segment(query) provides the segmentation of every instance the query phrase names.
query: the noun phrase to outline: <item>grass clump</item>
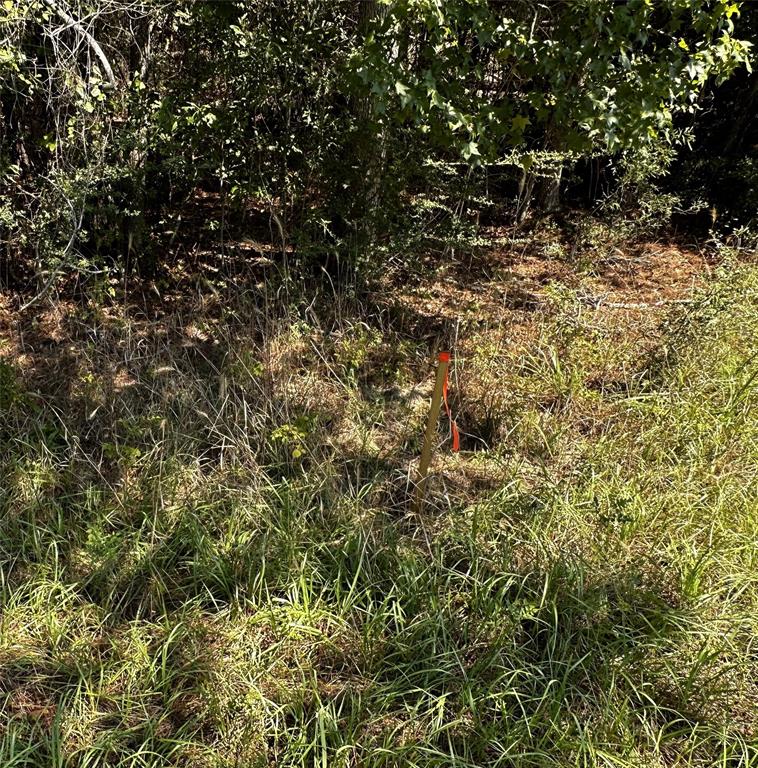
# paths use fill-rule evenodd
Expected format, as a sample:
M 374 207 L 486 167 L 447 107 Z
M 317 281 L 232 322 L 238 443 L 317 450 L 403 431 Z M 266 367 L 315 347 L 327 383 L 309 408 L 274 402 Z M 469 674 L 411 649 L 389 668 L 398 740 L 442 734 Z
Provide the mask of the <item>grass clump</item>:
M 13 394 L 1 417 L 0 554 L 2 565 L 0 636 L 0 766 L 566 766 L 752 766 L 758 762 L 758 684 L 756 677 L 758 510 L 758 274 L 752 265 L 726 266 L 685 302 L 668 307 L 587 309 L 577 289 L 550 292 L 522 335 L 500 324 L 472 330 L 459 340 L 454 403 L 467 434 L 461 456 L 438 455 L 429 506 L 422 515 L 409 514 L 404 498 L 430 384 L 424 348 L 367 313 L 359 323 L 299 317 L 252 323 L 261 310 L 242 297 L 232 316 L 206 306 L 202 322 L 166 319 L 156 326 L 69 316 L 70 350 L 56 377 L 45 374 L 44 360 L 20 362 L 4 390 Z

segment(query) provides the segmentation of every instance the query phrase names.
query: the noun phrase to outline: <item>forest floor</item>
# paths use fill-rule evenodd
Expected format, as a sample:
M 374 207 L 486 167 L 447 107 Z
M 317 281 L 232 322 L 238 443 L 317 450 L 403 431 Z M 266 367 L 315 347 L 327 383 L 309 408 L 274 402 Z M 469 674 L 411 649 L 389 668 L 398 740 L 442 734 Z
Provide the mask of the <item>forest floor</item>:
M 147 286 L 104 282 L 100 289 L 43 298 L 18 316 L 16 296 L 0 295 L 0 766 L 636 766 L 753 766 L 758 760 L 758 269 L 748 257 L 651 241 L 579 253 L 554 232 L 521 240 L 493 228 L 480 248 L 423 258 L 391 257 L 368 289 L 293 267 L 287 283 L 275 259 L 247 241 L 229 245 L 225 257 L 248 265 L 232 279 L 178 261 L 170 280 Z M 408 503 L 433 381 L 436 352 L 452 351 L 450 402 L 462 435 L 461 452 L 453 453 L 443 419 L 426 504 L 418 515 Z

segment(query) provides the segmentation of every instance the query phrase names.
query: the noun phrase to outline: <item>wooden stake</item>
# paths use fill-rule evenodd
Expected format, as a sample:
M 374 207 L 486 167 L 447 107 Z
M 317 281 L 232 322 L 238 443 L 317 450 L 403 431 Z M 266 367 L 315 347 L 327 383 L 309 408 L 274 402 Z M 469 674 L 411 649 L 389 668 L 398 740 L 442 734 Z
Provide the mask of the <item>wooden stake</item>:
M 432 442 L 435 436 L 442 402 L 444 384 L 446 379 L 450 359 L 450 355 L 447 351 L 439 354 L 435 385 L 418 468 L 414 507 L 417 514 L 421 511 L 424 499 L 428 469 L 431 461 L 432 449 Z

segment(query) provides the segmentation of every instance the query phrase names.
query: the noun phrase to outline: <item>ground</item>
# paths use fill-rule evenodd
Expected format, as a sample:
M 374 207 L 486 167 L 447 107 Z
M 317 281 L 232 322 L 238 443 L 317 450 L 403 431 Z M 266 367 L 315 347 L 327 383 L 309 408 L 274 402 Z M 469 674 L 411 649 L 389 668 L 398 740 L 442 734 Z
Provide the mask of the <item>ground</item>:
M 3 295 L 0 316 L 0 553 L 2 568 L 0 765 L 257 766 L 749 766 L 758 762 L 758 675 L 755 644 L 758 610 L 757 271 L 745 256 L 660 242 L 625 243 L 599 252 L 576 248 L 556 231 L 539 237 L 492 229 L 481 247 L 411 259 L 389 256 L 367 289 L 307 270 L 284 285 L 277 257 L 246 241 L 228 248 L 227 259 L 253 264 L 226 281 L 196 267 L 167 282 L 103 282 L 101 290 L 43 297 L 19 316 L 17 296 Z M 438 352 L 452 353 L 451 404 L 462 433 L 462 450 L 454 454 L 442 420 L 427 502 L 419 515 L 408 505 Z

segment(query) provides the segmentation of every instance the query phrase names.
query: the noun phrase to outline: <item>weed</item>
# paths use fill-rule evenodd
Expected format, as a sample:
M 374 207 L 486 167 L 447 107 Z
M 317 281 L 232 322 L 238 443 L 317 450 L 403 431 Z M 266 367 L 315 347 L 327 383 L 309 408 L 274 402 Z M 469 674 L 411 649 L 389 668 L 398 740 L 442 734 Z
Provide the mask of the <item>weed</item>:
M 171 318 L 135 343 L 130 321 L 102 314 L 94 343 L 84 323 L 70 366 L 80 388 L 21 366 L 9 391 L 40 391 L 2 411 L 0 506 L 0 712 L 0 763 L 4 766 L 486 766 L 753 766 L 758 760 L 758 691 L 755 678 L 758 450 L 756 336 L 758 285 L 755 268 L 733 263 L 687 303 L 658 309 L 646 347 L 614 311 L 587 310 L 575 288 L 549 287 L 526 332 L 494 323 L 459 338 L 450 399 L 465 433 L 462 456 L 438 451 L 427 512 L 411 516 L 401 499 L 423 426 L 431 373 L 414 340 L 390 333 L 366 313 L 359 323 L 330 323 L 268 317 L 251 330 L 260 308 L 241 297 L 232 321 L 171 325 Z

